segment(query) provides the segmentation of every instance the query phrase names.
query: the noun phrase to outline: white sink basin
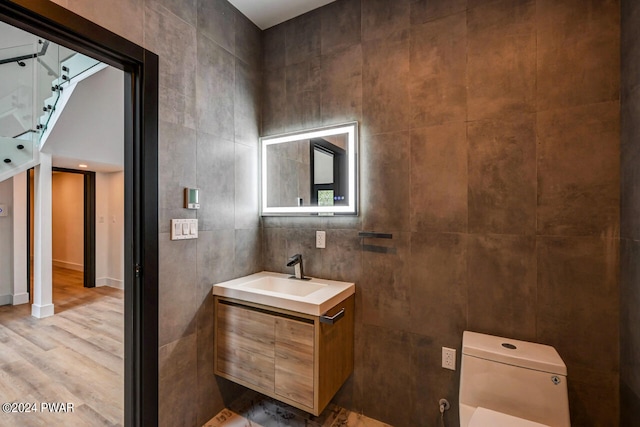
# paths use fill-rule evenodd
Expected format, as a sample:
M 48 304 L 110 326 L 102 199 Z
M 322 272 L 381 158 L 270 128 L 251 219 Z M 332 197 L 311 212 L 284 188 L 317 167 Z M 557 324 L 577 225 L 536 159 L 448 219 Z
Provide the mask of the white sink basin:
M 258 273 L 213 285 L 213 294 L 298 312 L 318 316 L 325 314 L 328 310 L 351 295 L 355 293 L 355 284 L 353 283 L 313 278 L 309 280 L 290 279 L 290 275 L 265 271 Z
M 329 285 L 315 282 L 300 280 L 294 280 L 290 278 L 270 277 L 261 277 L 244 284 L 240 285 L 240 287 L 267 291 L 294 296 L 304 297 L 312 293 L 324 288 Z

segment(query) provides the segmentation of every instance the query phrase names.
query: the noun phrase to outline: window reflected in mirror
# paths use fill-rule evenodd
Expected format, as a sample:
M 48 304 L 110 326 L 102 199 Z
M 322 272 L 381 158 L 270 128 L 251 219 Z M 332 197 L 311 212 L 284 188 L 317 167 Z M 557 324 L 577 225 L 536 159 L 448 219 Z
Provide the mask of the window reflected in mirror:
M 357 122 L 282 135 L 261 138 L 262 152 L 262 215 L 313 215 L 356 214 L 356 178 Z

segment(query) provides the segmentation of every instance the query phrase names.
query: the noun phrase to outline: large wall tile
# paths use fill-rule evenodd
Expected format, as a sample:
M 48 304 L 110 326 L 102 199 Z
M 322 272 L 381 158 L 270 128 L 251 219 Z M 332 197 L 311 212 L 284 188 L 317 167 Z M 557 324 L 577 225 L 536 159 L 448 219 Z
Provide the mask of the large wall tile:
M 362 305 L 357 309 L 361 312 L 363 323 L 398 330 L 411 330 L 412 317 L 410 316 L 412 304 L 410 266 L 412 261 L 410 233 L 394 233 L 394 239 L 384 241 L 364 238 L 362 254 L 362 279 L 357 289 L 360 294 Z
M 535 18 L 536 4 L 534 0 L 524 1 L 503 0 L 498 2 L 493 2 L 470 10 L 468 14 L 467 74 L 468 86 L 468 120 L 495 118 L 501 118 L 506 114 L 517 114 L 535 112 L 536 66 L 536 35 Z
M 413 127 L 420 127 L 454 121 L 463 121 L 467 119 L 466 80 L 467 57 L 466 50 L 467 40 L 466 13 L 461 13 L 417 26 L 411 28 L 410 71 L 408 78 L 410 83 L 411 117 L 411 123 Z
M 322 57 L 321 82 L 321 114 L 323 123 L 328 125 L 350 121 L 361 120 L 362 114 L 362 50 L 360 45 L 355 45 Z
M 640 240 L 640 184 L 640 151 L 640 144 L 637 144 L 639 133 L 632 137 L 628 138 L 629 144 L 623 146 L 621 156 L 620 208 L 620 237 L 630 239 Z M 623 129 L 626 128 L 623 121 Z
M 620 67 L 620 21 L 619 0 L 563 0 L 538 0 L 536 4 L 537 26 L 537 102 L 540 111 L 585 104 L 617 100 L 619 95 Z
M 536 337 L 536 264 L 536 244 L 534 236 L 480 235 L 471 235 L 468 241 L 468 328 L 473 331 L 517 339 L 533 341 Z
M 419 25 L 429 21 L 438 19 L 461 12 L 465 12 L 467 7 L 467 0 L 412 0 L 411 3 L 410 15 L 411 25 Z
M 198 301 L 199 304 L 208 297 L 214 284 L 235 278 L 234 277 L 235 241 L 235 232 L 233 229 L 199 231 L 199 236 L 197 240 L 197 278 L 199 286 Z
M 198 95 L 196 100 L 197 114 L 197 129 L 233 141 L 235 131 L 234 120 L 235 66 L 235 58 L 228 52 L 206 37 L 199 34 L 197 38 L 198 47 L 196 88 Z
M 287 255 L 286 248 L 286 230 L 282 228 L 270 227 L 262 227 L 262 254 L 263 252 L 262 262 L 264 270 L 276 272 L 289 272 L 289 270 L 286 266 Z
M 363 401 L 355 403 L 364 415 L 399 426 L 409 426 L 410 413 L 406 410 L 408 402 L 412 402 L 415 397 L 410 386 L 413 376 L 411 368 L 412 354 L 412 336 L 406 332 L 365 325 L 362 331 L 362 354 L 363 360 L 360 361 L 362 376 L 366 390 L 363 395 Z
M 358 286 L 365 284 L 361 274 L 362 264 L 361 240 L 358 236 L 358 231 L 354 229 L 330 229 L 326 231 L 326 249 L 322 255 L 323 263 L 323 277 L 341 281 L 354 282 Z
M 633 426 L 640 417 L 640 395 L 633 390 L 624 382 L 624 378 L 621 378 L 620 385 L 620 426 Z
M 439 409 L 438 403 L 441 398 L 446 398 L 451 406 L 444 416 L 445 426 L 459 426 L 459 420 L 458 389 L 460 369 L 453 371 L 441 368 L 442 358 L 442 346 L 457 349 L 457 354 L 461 355 L 461 336 L 445 340 L 417 335 L 411 335 L 412 345 L 412 376 L 411 387 L 414 398 L 413 410 L 410 414 L 410 420 L 403 425 L 412 426 L 442 426 L 442 419 Z M 460 357 L 458 355 L 457 366 L 460 366 Z
M 315 57 L 310 60 L 299 62 L 286 68 L 286 105 L 285 103 L 287 124 L 286 131 L 294 131 L 318 127 L 321 123 L 321 64 L 320 57 Z
M 195 218 L 196 212 L 184 210 L 184 200 L 183 191 L 185 187 L 192 187 L 196 185 L 196 172 L 194 166 L 196 162 L 196 135 L 194 131 L 171 123 L 160 121 L 159 126 L 159 219 L 159 231 L 164 233 L 170 231 L 170 218 Z
M 634 1 L 621 0 L 621 79 L 622 93 L 638 88 L 640 84 L 640 24 L 640 4 Z
M 617 409 L 619 405 L 619 378 L 618 373 L 605 373 L 587 369 L 573 369 L 569 368 L 567 380 L 570 406 L 571 425 L 576 426 L 594 427 L 599 426 L 633 426 L 637 421 L 632 424 L 618 424 L 619 415 Z
M 372 41 L 398 37 L 398 33 L 403 33 L 410 25 L 410 0 L 396 0 L 392 1 L 382 0 L 368 0 L 362 2 L 362 37 L 363 41 Z
M 236 9 L 226 0 L 197 0 L 197 29 L 200 35 L 205 36 L 230 53 L 235 55 L 236 29 Z
M 238 58 L 250 66 L 253 71 L 257 72 L 261 70 L 261 65 L 263 60 L 261 48 L 262 48 L 262 31 L 249 19 L 238 11 L 235 12 L 235 22 L 236 26 L 235 33 L 235 53 Z
M 619 122 L 619 102 L 610 102 L 560 110 L 538 113 L 537 124 L 538 146 L 538 211 L 537 226 L 539 234 L 558 235 L 597 235 L 604 233 L 610 236 L 617 236 L 619 224 L 619 165 L 620 161 Z
M 452 346 L 456 345 L 467 325 L 468 304 L 467 299 L 467 235 L 450 233 L 411 233 L 410 272 L 410 317 L 410 330 L 422 336 L 427 336 L 444 345 Z
M 141 46 L 145 46 L 143 33 L 144 11 L 144 0 L 115 0 L 108 2 L 97 2 L 82 0 L 66 0 L 65 7 L 78 14 Z
M 226 229 L 233 229 L 235 221 L 235 148 L 236 144 L 232 141 L 211 135 L 200 131 L 197 136 L 197 184 L 200 189 L 200 208 L 198 212 L 199 230 Z
M 262 31 L 261 35 L 263 56 L 262 57 L 262 70 L 263 68 L 265 78 L 273 75 L 272 71 L 275 69 L 284 68 L 286 65 L 286 50 L 285 46 L 286 26 L 285 24 L 281 24 Z
M 168 233 L 161 233 L 159 241 L 159 259 L 161 260 L 159 268 L 159 344 L 162 346 L 194 333 L 196 325 L 195 314 L 197 310 L 197 295 L 199 291 L 196 270 L 196 243 L 191 240 L 171 241 Z
M 196 19 L 197 15 L 197 0 L 146 0 L 146 4 L 150 7 L 156 9 L 163 6 L 167 10 L 176 15 L 193 27 L 195 27 L 197 23 Z
M 183 338 L 161 346 L 159 350 L 159 387 L 158 391 L 159 425 L 168 427 L 181 426 L 193 426 L 197 424 L 197 387 L 193 387 L 198 382 L 197 369 L 197 351 L 196 334 L 192 333 Z
M 287 115 L 287 108 L 286 75 L 285 68 L 280 68 L 263 76 L 263 95 L 261 105 L 261 116 L 262 120 L 261 129 L 261 136 L 275 135 L 286 131 Z
M 410 132 L 399 132 L 380 135 L 361 140 L 361 198 L 364 229 L 382 232 L 401 231 L 409 231 L 410 203 Z
M 150 7 L 145 8 L 145 38 L 146 48 L 159 55 L 159 85 L 164 88 L 170 88 L 187 97 L 195 98 L 195 90 L 197 56 L 196 49 L 196 32 L 194 27 L 156 4 L 157 10 Z
M 261 235 L 259 228 L 254 228 L 250 229 L 235 229 L 235 246 L 234 269 L 234 277 L 241 277 L 262 271 L 262 258 L 260 241 Z
M 361 0 L 341 0 L 329 4 L 321 9 L 321 53 L 324 55 L 336 50 L 340 50 L 349 47 L 360 44 L 361 40 Z
M 234 187 L 235 207 L 235 229 L 242 229 L 257 228 L 260 226 L 259 213 L 259 192 L 257 186 L 259 181 L 258 174 L 258 151 L 256 147 L 251 147 L 235 143 L 235 183 Z
M 640 286 L 640 266 L 638 262 L 640 255 L 640 242 L 634 240 L 622 239 L 620 250 L 620 346 L 620 377 L 635 393 L 640 395 L 640 334 L 637 329 L 640 324 Z
M 535 117 L 532 113 L 526 115 L 512 116 L 503 120 L 480 121 L 468 123 L 469 158 L 469 232 L 476 233 L 519 234 L 534 234 L 536 225 L 536 148 Z
M 467 175 L 468 165 L 467 131 L 465 122 L 456 122 L 424 128 L 416 129 L 411 132 L 411 174 L 410 178 L 411 218 L 411 230 L 416 231 L 443 231 L 466 232 L 468 216 L 468 179 Z
M 619 359 L 618 255 L 618 240 L 594 237 L 539 237 L 537 242 L 538 262 L 538 318 L 537 337 L 539 341 L 554 346 L 565 361 L 570 373 L 572 368 L 577 367 L 612 373 L 618 371 Z
M 164 121 L 186 127 L 192 129 L 196 130 L 196 106 L 195 89 L 191 95 L 184 95 L 177 90 L 170 87 L 161 86 L 159 96 L 159 117 Z
M 296 19 L 287 21 L 283 24 L 285 32 L 285 63 L 287 66 L 307 61 L 320 55 L 321 51 L 321 14 L 320 10 L 316 9 L 301 16 Z
M 363 43 L 363 81 L 362 85 L 363 107 L 363 123 L 361 127 L 363 137 L 408 129 L 410 125 L 411 113 L 409 85 L 410 74 L 409 61 L 409 34 L 406 30 L 398 37 L 382 41 L 374 41 Z
M 260 125 L 261 89 L 260 74 L 241 61 L 236 61 L 235 68 L 234 118 L 234 133 L 236 142 L 248 145 L 252 147 L 257 147 L 260 134 Z

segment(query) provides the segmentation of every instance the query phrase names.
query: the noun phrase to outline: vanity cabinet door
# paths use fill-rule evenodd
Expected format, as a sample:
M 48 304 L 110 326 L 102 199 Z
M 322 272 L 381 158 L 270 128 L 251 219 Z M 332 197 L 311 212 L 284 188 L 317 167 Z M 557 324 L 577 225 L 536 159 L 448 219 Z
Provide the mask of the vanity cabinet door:
M 256 386 L 260 389 L 273 392 L 274 386 L 274 346 L 276 318 L 271 315 L 240 307 L 226 304 L 218 304 L 216 318 L 217 322 L 216 335 L 217 350 L 216 369 L 220 372 Z
M 310 408 L 314 408 L 314 323 L 306 323 L 301 321 L 280 317 L 275 320 L 275 394 L 299 403 Z

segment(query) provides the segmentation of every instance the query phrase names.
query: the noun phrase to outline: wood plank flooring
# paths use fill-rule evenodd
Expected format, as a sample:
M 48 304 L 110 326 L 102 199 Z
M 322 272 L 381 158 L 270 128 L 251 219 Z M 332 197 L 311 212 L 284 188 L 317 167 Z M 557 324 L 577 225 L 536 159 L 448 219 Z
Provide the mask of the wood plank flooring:
M 119 426 L 124 424 L 124 346 L 123 342 L 124 312 L 124 294 L 122 290 L 108 287 L 84 288 L 82 284 L 82 273 L 62 268 L 53 268 L 53 300 L 56 315 L 43 319 L 31 317 L 29 304 L 0 307 L 0 403 L 10 402 L 36 404 L 37 412 L 23 413 L 0 413 L 0 426 Z M 73 403 L 73 412 L 52 412 L 41 407 L 43 403 Z

